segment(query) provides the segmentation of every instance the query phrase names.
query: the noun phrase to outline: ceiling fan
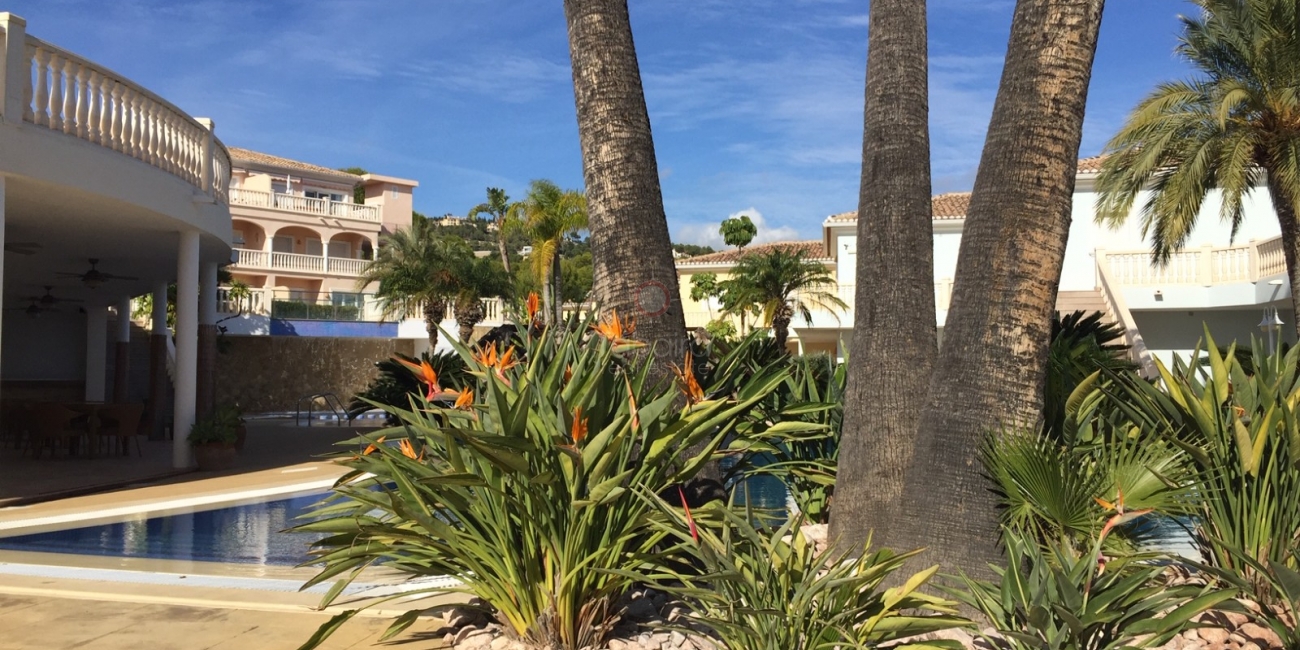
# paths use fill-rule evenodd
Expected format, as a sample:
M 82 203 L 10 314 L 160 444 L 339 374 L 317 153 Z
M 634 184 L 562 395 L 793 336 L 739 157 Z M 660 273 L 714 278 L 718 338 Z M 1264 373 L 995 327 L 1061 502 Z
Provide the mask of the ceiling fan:
M 55 310 L 52 308 L 46 309 L 39 306 L 39 298 L 32 297 L 28 299 L 29 305 L 25 307 L 13 307 L 5 308 L 5 311 L 21 311 L 26 314 L 29 318 L 38 318 L 42 312 Z
M 103 282 L 111 280 L 136 280 L 140 279 L 136 277 L 116 275 L 100 271 L 96 268 L 99 261 L 99 258 L 89 258 L 89 262 L 91 266 L 89 270 L 81 273 L 65 272 L 59 272 L 55 274 L 61 277 L 65 277 L 78 278 L 88 289 L 94 289 L 101 285 Z
M 44 247 L 41 244 L 33 242 L 6 242 L 3 247 L 3 251 L 24 255 L 33 255 Z
M 52 291 L 53 287 L 49 285 L 45 285 L 45 295 L 31 298 L 43 309 L 52 310 L 58 304 L 62 303 L 85 302 L 80 299 L 62 298 L 53 296 Z

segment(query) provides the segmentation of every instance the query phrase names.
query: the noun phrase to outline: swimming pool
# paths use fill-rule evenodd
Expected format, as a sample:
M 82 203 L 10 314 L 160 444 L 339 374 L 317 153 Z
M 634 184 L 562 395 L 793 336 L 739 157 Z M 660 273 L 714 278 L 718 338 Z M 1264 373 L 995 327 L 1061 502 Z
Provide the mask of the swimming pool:
M 327 494 L 316 490 L 311 492 L 276 496 L 219 508 L 151 516 L 146 513 L 124 521 L 0 538 L 0 550 L 32 551 L 88 555 L 247 564 L 267 566 L 294 566 L 309 559 L 307 552 L 310 544 L 326 536 L 318 533 L 290 533 L 282 531 L 300 522 L 296 519 Z

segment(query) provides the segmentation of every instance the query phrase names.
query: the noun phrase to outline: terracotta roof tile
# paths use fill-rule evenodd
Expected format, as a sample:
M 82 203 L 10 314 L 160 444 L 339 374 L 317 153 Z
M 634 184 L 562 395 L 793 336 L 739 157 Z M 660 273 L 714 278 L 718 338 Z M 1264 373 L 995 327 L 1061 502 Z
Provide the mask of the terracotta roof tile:
M 1079 159 L 1077 173 L 1099 173 L 1102 163 L 1107 156 L 1102 155 Z
M 742 250 L 730 249 L 722 251 L 679 260 L 678 264 L 723 264 L 736 262 L 743 256 L 766 253 L 774 250 L 801 251 L 810 259 L 827 259 L 823 242 L 819 240 L 809 240 L 807 241 L 794 241 L 778 242 L 748 246 Z
M 351 183 L 357 181 L 358 177 L 348 173 L 314 164 L 303 162 L 237 147 L 228 147 L 233 164 L 246 163 L 303 171 Z
M 959 192 L 936 195 L 932 197 L 932 219 L 964 219 L 968 210 L 971 194 L 970 192 Z

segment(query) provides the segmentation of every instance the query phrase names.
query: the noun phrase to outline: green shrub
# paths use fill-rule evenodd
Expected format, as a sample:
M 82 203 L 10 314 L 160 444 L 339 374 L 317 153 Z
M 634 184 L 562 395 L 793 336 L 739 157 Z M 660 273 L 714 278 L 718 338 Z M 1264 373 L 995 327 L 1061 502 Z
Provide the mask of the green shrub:
M 1300 404 L 1300 347 L 1284 354 L 1279 350 L 1268 350 L 1256 340 L 1252 346 L 1253 374 L 1248 374 L 1238 359 L 1234 344 L 1222 355 L 1207 330 L 1206 363 L 1176 361 L 1172 371 L 1158 361 L 1159 385 L 1129 378 L 1114 383 L 1106 390 L 1142 432 L 1158 435 L 1185 451 L 1192 465 L 1197 496 L 1198 540 L 1211 565 L 1235 572 L 1253 586 L 1253 597 L 1264 600 L 1272 594 L 1266 577 L 1258 573 L 1257 567 L 1277 563 L 1292 569 L 1300 568 L 1291 550 L 1300 545 L 1300 455 L 1300 430 L 1295 413 Z
M 759 406 L 760 423 L 773 422 L 774 426 L 759 425 L 746 429 L 747 435 L 737 437 L 727 444 L 726 452 L 739 456 L 731 471 L 734 478 L 768 475 L 779 479 L 804 516 L 813 523 L 828 523 L 834 490 L 843 414 L 843 397 L 847 367 L 824 355 L 787 357 L 790 375 L 769 400 Z
M 474 382 L 464 358 L 457 352 L 430 353 L 426 351 L 418 359 L 400 353 L 374 363 L 380 374 L 361 392 L 354 396 L 348 406 L 348 416 L 352 418 L 378 407 L 389 406 L 403 408 L 410 406 L 410 395 L 424 392 L 421 382 L 410 372 L 410 367 L 428 363 L 437 375 L 441 386 L 446 389 L 459 390 Z M 388 424 L 397 425 L 398 419 L 390 414 Z
M 1072 547 L 1055 545 L 1045 549 L 1013 531 L 1003 530 L 1007 559 L 1006 567 L 992 567 L 999 578 L 993 583 L 962 576 L 966 589 L 947 589 L 950 593 L 982 614 L 1005 641 L 990 640 L 992 647 L 1004 647 L 1016 650 L 1105 650 L 1133 647 L 1158 647 L 1191 626 L 1193 617 L 1211 607 L 1224 608 L 1233 597 L 1234 591 L 1203 586 L 1168 584 L 1162 577 L 1167 568 L 1156 555 L 1130 555 L 1104 560 L 1098 544 L 1089 552 L 1078 554 Z
M 798 517 L 767 533 L 754 527 L 752 515 L 714 503 L 698 517 L 658 501 L 660 516 L 654 519 L 654 526 L 673 545 L 651 558 L 639 578 L 681 599 L 693 611 L 692 620 L 711 629 L 729 650 L 827 650 L 851 647 L 873 647 L 916 635 L 972 624 L 956 614 L 956 603 L 920 591 L 939 568 L 935 565 L 904 579 L 893 575 L 920 551 L 897 554 L 887 550 L 870 551 L 870 540 L 854 558 L 829 547 L 820 551 L 802 534 Z M 929 641 L 892 647 L 931 647 L 962 648 L 957 642 Z M 699 574 L 679 570 L 683 556 L 704 570 Z M 887 580 L 900 586 L 882 588 Z
M 1300 572 L 1280 562 L 1270 560 L 1265 564 L 1236 549 L 1232 549 L 1238 561 L 1252 568 L 1252 576 L 1263 580 L 1269 593 L 1258 602 L 1258 611 L 1251 611 L 1250 615 L 1255 621 L 1268 627 L 1282 640 L 1283 647 L 1291 649 L 1300 648 L 1300 581 Z M 1258 584 L 1244 578 L 1241 573 L 1212 568 L 1208 569 L 1227 584 L 1232 585 L 1249 594 L 1258 590 Z M 1300 550 L 1292 549 L 1290 555 L 1293 560 L 1300 561 Z
M 242 423 L 242 415 L 238 407 L 231 405 L 222 405 L 213 410 L 210 415 L 200 418 L 191 426 L 191 430 L 187 437 L 187 441 L 192 445 L 211 444 L 233 445 L 237 442 L 239 428 Z
M 774 364 L 750 375 L 728 396 L 681 404 L 677 389 L 649 381 L 652 353 L 625 354 L 637 346 L 620 339 L 613 327 L 588 335 L 589 321 L 558 339 L 546 332 L 526 344 L 526 362 L 516 365 L 517 351 L 491 348 L 474 356 L 458 347 L 474 378 L 454 408 L 428 402 L 430 387 L 410 397 L 410 408 L 384 406 L 403 424 L 354 441 L 352 445 L 371 443 L 364 453 L 342 457 L 339 462 L 352 470 L 338 484 L 332 496 L 300 530 L 331 533 L 315 545 L 312 559 L 325 567 L 308 585 L 339 579 L 321 605 L 330 605 L 345 586 L 367 566 L 380 565 L 414 576 L 447 575 L 461 580 L 462 590 L 486 601 L 508 632 L 531 643 L 573 649 L 598 645 L 619 617 L 614 603 L 632 584 L 625 572 L 659 540 L 648 530 L 647 515 L 653 506 L 638 493 L 660 491 L 695 475 L 724 439 L 749 423 L 748 413 L 783 382 L 786 371 Z M 313 647 L 356 611 L 347 611 L 325 625 L 304 647 Z M 414 612 L 398 619 L 389 630 L 393 634 L 414 621 Z M 420 366 L 420 377 L 429 377 L 434 369 Z M 694 456 L 682 456 L 682 449 L 700 449 Z

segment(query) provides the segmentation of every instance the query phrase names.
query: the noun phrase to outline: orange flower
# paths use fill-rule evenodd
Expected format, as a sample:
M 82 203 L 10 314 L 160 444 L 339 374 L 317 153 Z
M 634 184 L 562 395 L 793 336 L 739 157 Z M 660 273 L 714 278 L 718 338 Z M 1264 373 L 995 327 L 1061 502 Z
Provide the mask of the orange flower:
M 592 326 L 597 333 L 616 344 L 633 343 L 625 337 L 633 334 L 635 330 L 635 321 L 631 317 L 621 321 L 616 310 L 613 310 L 610 317 Z
M 472 410 L 474 401 L 474 395 L 472 390 L 466 389 L 458 393 L 453 408 L 464 410 Z
M 494 368 L 498 376 L 505 380 L 504 371 L 516 366 L 519 362 L 513 358 L 515 350 L 513 345 L 504 353 L 498 356 L 495 342 L 475 355 L 475 360 L 486 368 Z
M 678 490 L 687 523 L 688 523 L 689 531 L 694 541 L 698 544 L 700 540 L 698 530 L 683 490 L 681 484 L 678 484 Z
M 417 457 L 412 444 L 409 439 L 404 439 L 399 442 L 399 448 L 402 454 L 407 457 L 414 460 L 423 460 L 423 449 Z
M 564 374 L 564 381 L 566 384 L 572 380 L 573 373 L 571 365 L 567 365 Z
M 526 302 L 526 308 L 530 323 L 536 320 L 540 308 L 539 305 L 539 295 L 535 292 L 530 292 L 527 297 Z
M 588 433 L 588 420 L 582 417 L 582 407 L 575 407 L 573 415 L 573 420 L 571 428 L 571 437 L 575 444 L 581 443 Z
M 432 401 L 441 390 L 438 384 L 438 379 L 435 371 L 430 363 L 426 360 L 422 359 L 419 365 L 412 363 L 398 357 L 397 360 L 413 372 L 419 380 L 426 384 L 427 387 L 425 399 Z
M 686 397 L 689 405 L 696 405 L 704 399 L 704 393 L 693 372 L 693 355 L 687 350 L 682 368 L 675 365 L 671 366 L 676 376 L 677 384 Z
M 378 449 L 377 445 L 382 445 L 385 439 L 385 436 L 380 436 L 376 442 L 371 444 L 364 450 L 363 455 L 369 455 L 374 452 Z

